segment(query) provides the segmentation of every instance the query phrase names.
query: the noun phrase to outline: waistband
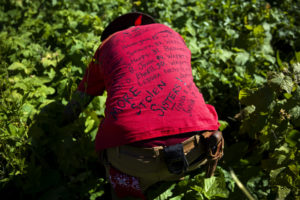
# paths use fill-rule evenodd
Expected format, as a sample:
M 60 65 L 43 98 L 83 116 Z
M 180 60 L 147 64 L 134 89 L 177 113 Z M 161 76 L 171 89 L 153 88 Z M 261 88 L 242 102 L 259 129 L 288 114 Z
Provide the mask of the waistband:
M 164 146 L 157 146 L 149 148 L 145 148 L 137 147 L 129 145 L 125 145 L 118 147 L 119 154 L 120 153 L 136 157 L 144 158 L 149 157 L 155 158 L 162 154 L 162 152 L 164 148 Z M 205 151 L 205 149 L 203 145 L 199 146 L 201 142 L 201 137 L 206 138 L 210 137 L 214 132 L 215 131 L 207 131 L 194 135 L 189 138 L 182 142 L 181 142 L 183 146 L 183 150 L 185 154 L 189 153 L 190 151 L 196 147 L 200 146 L 202 150 Z

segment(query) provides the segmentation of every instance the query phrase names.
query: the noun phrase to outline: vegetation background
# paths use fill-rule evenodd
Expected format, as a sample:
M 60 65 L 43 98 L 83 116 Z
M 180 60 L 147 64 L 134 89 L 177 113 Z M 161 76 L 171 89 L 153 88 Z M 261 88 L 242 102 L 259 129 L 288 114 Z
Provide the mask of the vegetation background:
M 270 199 L 300 199 L 300 86 L 300 0 L 274 0 L 268 2 L 264 0 L 157 0 L 142 1 L 106 0 L 3 0 L 0 3 L 0 170 L 0 191 L 1 199 L 109 199 L 109 189 L 94 149 L 94 141 L 97 128 L 104 114 L 106 94 L 96 98 L 74 123 L 59 129 L 57 123 L 63 108 L 76 88 L 95 50 L 100 44 L 100 36 L 104 28 L 116 17 L 131 11 L 141 11 L 150 14 L 160 22 L 172 27 L 182 35 L 191 51 L 194 80 L 209 104 L 213 104 L 219 114 L 225 139 L 225 155 L 220 163 L 215 176 L 205 180 L 202 169 L 188 176 L 186 180 L 170 184 L 162 183 L 152 188 L 147 195 L 151 199 Z M 248 191 L 248 197 L 242 191 Z

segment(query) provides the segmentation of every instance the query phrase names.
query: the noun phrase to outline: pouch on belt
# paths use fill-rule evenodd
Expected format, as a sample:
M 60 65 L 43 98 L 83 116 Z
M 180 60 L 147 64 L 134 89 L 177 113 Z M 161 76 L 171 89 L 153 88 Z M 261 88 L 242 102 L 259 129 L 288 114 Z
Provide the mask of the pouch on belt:
M 171 145 L 171 146 L 164 147 L 163 152 L 163 156 L 168 169 L 170 173 L 176 174 L 178 175 L 186 171 L 189 165 L 185 155 L 184 152 L 182 143 L 178 143 L 180 144 Z

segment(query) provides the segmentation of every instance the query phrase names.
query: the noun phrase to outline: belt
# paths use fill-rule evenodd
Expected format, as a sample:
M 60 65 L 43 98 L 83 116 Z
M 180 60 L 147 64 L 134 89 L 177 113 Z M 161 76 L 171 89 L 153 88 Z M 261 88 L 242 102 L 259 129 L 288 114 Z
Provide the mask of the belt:
M 223 156 L 224 140 L 220 131 L 207 131 L 195 135 L 189 138 L 182 142 L 181 142 L 184 155 L 186 155 L 188 163 L 191 165 L 194 163 L 202 162 L 204 160 L 208 161 L 207 164 L 208 164 L 206 174 L 207 178 L 208 177 L 212 176 L 216 168 L 219 159 Z M 128 145 L 122 145 L 124 146 L 117 147 L 120 154 L 122 154 L 134 157 L 138 159 L 142 159 L 146 158 L 149 159 L 153 159 L 162 158 L 164 154 L 164 146 L 157 146 L 150 148 L 144 148 Z
M 119 153 L 127 154 L 128 155 L 142 158 L 149 157 L 155 158 L 162 154 L 162 152 L 164 148 L 164 146 L 157 146 L 149 148 L 145 148 L 137 147 L 129 145 L 123 145 L 119 147 Z M 189 138 L 182 142 L 183 146 L 183 150 L 185 154 L 189 153 L 194 148 L 199 146 L 201 141 L 200 137 L 207 138 L 209 137 L 215 132 L 211 131 L 208 131 L 204 132 L 200 133 L 202 134 L 197 134 Z M 204 152 L 205 152 L 204 145 L 202 145 L 203 151 Z

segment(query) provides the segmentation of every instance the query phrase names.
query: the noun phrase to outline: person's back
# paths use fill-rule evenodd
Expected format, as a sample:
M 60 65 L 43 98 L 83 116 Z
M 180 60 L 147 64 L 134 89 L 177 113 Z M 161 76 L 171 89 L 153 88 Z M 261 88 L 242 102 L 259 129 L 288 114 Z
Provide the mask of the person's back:
M 105 118 L 100 128 L 96 141 L 96 146 L 97 150 L 123 145 L 142 140 L 179 134 L 187 132 L 207 130 L 217 130 L 219 126 L 216 112 L 212 106 L 206 105 L 201 94 L 198 90 L 193 81 L 191 66 L 191 54 L 180 35 L 167 26 L 160 24 L 149 24 L 151 25 L 136 26 L 116 33 L 107 38 L 97 51 L 94 58 L 96 62 L 93 66 L 90 66 L 90 75 L 80 83 L 79 90 L 92 95 L 101 94 L 104 85 L 107 91 L 107 96 Z M 95 82 L 90 82 L 96 74 L 101 81 Z

